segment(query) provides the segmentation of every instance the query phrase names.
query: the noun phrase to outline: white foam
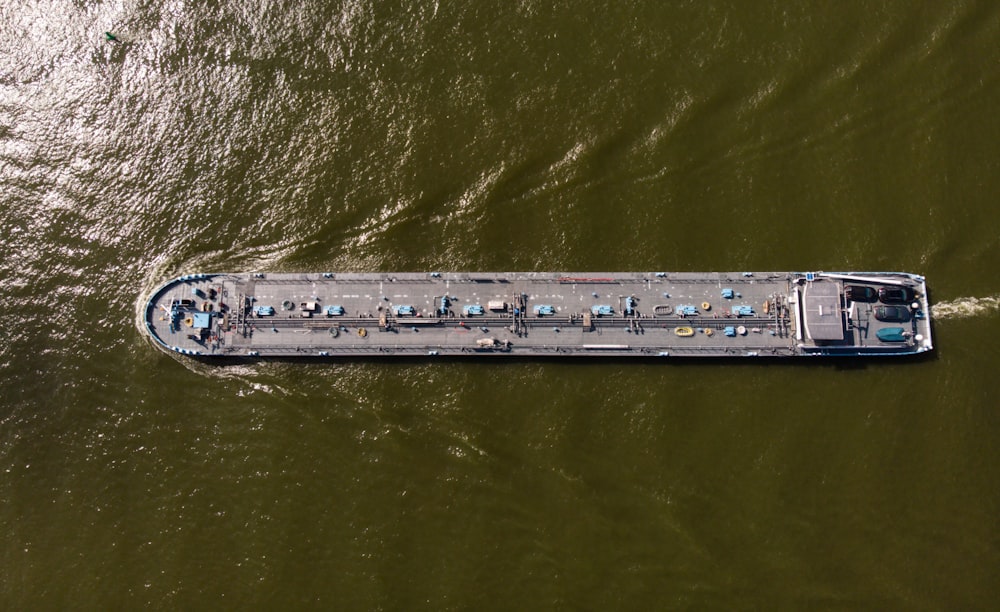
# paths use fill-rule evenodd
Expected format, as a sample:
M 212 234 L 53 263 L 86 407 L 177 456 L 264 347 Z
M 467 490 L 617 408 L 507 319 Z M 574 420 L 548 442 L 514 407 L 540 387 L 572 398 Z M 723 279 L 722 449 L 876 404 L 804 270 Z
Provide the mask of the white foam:
M 964 297 L 953 300 L 931 304 L 932 317 L 937 320 L 953 318 L 965 318 L 977 316 L 987 316 L 997 314 L 1000 310 L 1000 295 L 980 297 Z

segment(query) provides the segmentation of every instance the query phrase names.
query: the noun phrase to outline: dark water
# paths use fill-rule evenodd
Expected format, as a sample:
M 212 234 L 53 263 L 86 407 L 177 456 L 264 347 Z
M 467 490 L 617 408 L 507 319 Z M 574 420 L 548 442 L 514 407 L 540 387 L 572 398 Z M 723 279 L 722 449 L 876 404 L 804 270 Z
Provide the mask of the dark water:
M 384 609 L 991 609 L 1000 597 L 1000 421 L 996 412 L 1000 359 L 1000 211 L 1000 8 L 992 2 L 607 2 L 56 2 L 36 0 L 0 7 L 0 551 L 0 607 L 7 609 L 263 608 Z M 927 274 L 938 319 L 933 359 L 852 363 L 378 362 L 210 367 L 160 353 L 142 338 L 135 322 L 142 293 L 172 274 L 224 270 L 479 270 L 904 270 Z

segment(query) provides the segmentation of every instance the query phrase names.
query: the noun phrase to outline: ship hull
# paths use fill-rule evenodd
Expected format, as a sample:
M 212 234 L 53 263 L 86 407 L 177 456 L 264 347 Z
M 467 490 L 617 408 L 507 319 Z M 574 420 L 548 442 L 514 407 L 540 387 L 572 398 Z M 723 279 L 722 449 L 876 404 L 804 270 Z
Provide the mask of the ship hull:
M 145 303 L 144 328 L 158 347 L 181 354 L 208 358 L 457 356 L 588 357 L 753 357 L 894 356 L 926 352 L 933 348 L 925 279 L 918 275 L 902 273 L 745 272 L 729 273 L 406 273 L 192 274 L 173 279 L 158 287 Z

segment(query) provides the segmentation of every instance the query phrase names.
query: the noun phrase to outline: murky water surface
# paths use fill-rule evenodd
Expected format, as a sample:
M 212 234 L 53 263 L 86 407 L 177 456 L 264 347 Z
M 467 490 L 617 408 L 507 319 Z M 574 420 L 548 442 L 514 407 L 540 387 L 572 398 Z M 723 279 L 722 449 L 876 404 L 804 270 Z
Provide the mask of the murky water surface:
M 9 609 L 261 608 L 386 609 L 988 609 L 1000 598 L 999 344 L 1000 178 L 1000 11 L 995 3 L 581 2 L 58 2 L 35 0 L 0 8 L 0 545 L 0 606 Z M 142 294 L 169 276 L 198 271 L 477 270 L 903 270 L 926 274 L 937 304 L 936 353 L 928 360 L 845 363 L 406 362 L 280 363 L 214 367 L 163 354 L 142 338 L 135 321 Z

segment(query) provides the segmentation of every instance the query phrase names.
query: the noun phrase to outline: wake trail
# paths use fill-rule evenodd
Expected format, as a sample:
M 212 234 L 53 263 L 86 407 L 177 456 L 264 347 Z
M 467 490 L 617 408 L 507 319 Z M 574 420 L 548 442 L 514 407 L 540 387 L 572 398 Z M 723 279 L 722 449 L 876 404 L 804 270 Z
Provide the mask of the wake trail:
M 937 320 L 948 319 L 966 318 L 980 316 L 988 316 L 1000 313 L 1000 295 L 983 297 L 964 297 L 931 304 L 932 317 Z

